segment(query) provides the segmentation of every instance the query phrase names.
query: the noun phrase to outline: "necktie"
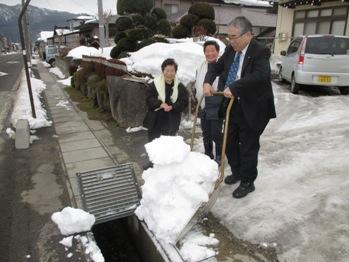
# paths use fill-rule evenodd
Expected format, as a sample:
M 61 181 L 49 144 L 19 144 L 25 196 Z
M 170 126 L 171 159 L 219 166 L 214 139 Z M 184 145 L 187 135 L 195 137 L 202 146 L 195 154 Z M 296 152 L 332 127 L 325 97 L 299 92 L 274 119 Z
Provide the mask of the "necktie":
M 227 79 L 225 86 L 228 86 L 234 82 L 236 78 L 239 67 L 241 52 L 238 52 L 236 55 L 234 60 L 230 67 Z

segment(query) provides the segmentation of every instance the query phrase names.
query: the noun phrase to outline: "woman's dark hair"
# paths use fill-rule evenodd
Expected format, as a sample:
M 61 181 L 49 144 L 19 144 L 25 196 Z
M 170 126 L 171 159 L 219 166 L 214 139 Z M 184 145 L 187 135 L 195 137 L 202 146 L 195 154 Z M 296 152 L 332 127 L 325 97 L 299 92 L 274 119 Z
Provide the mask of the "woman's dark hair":
M 206 48 L 206 47 L 210 45 L 216 46 L 215 47 L 216 51 L 219 52 L 220 48 L 217 42 L 213 40 L 209 40 L 205 42 L 203 46 L 204 53 Z
M 161 66 L 162 72 L 163 72 L 166 67 L 167 66 L 171 65 L 175 67 L 175 70 L 177 73 L 178 65 L 173 58 L 168 58 L 164 60 Z

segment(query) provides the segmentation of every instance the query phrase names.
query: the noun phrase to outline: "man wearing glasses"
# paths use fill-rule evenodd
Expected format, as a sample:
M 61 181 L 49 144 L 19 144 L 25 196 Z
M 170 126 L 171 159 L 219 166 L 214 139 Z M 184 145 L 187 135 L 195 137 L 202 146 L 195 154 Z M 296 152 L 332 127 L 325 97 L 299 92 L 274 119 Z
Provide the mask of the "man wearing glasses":
M 234 99 L 232 110 L 229 121 L 227 147 L 226 154 L 232 173 L 224 179 L 226 184 L 234 184 L 240 181 L 240 185 L 234 191 L 232 194 L 234 198 L 240 198 L 244 197 L 249 193 L 255 191 L 254 182 L 258 174 L 257 167 L 259 146 L 259 139 L 270 119 L 276 117 L 273 93 L 271 83 L 271 79 L 269 59 L 271 54 L 269 49 L 265 46 L 253 39 L 251 22 L 247 18 L 240 16 L 232 20 L 228 26 L 228 36 L 230 43 L 226 48 L 224 53 L 215 64 L 210 65 L 204 81 L 204 93 L 207 97 L 212 95 L 212 84 L 215 78 L 219 76 L 224 79 L 220 82 L 225 84 L 224 91 L 224 96 L 229 99 Z

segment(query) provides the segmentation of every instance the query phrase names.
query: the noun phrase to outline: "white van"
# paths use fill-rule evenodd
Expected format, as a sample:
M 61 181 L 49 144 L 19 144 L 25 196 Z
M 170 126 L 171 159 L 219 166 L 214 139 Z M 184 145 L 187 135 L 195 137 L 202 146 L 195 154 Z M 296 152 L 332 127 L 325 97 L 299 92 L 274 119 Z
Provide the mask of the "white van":
M 45 61 L 51 65 L 53 68 L 55 65 L 55 56 L 58 55 L 58 47 L 53 45 L 49 45 L 45 46 Z
M 325 35 L 309 35 L 296 37 L 290 44 L 287 51 L 281 51 L 281 64 L 279 68 L 279 72 L 278 77 L 280 81 L 286 80 L 291 83 L 291 92 L 297 94 L 301 85 L 338 86 L 342 94 L 349 94 L 349 36 Z

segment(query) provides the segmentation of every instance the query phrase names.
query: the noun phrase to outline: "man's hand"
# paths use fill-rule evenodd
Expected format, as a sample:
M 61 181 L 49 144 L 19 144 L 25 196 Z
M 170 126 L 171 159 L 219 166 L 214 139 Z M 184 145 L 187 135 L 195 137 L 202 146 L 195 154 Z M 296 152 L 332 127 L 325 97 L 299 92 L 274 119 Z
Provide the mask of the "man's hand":
M 210 84 L 206 83 L 203 85 L 203 92 L 204 96 L 210 96 L 214 95 L 212 93 L 212 86 Z
M 230 87 L 226 87 L 224 91 L 224 95 L 225 97 L 233 99 L 234 97 L 232 93 L 229 88 Z

